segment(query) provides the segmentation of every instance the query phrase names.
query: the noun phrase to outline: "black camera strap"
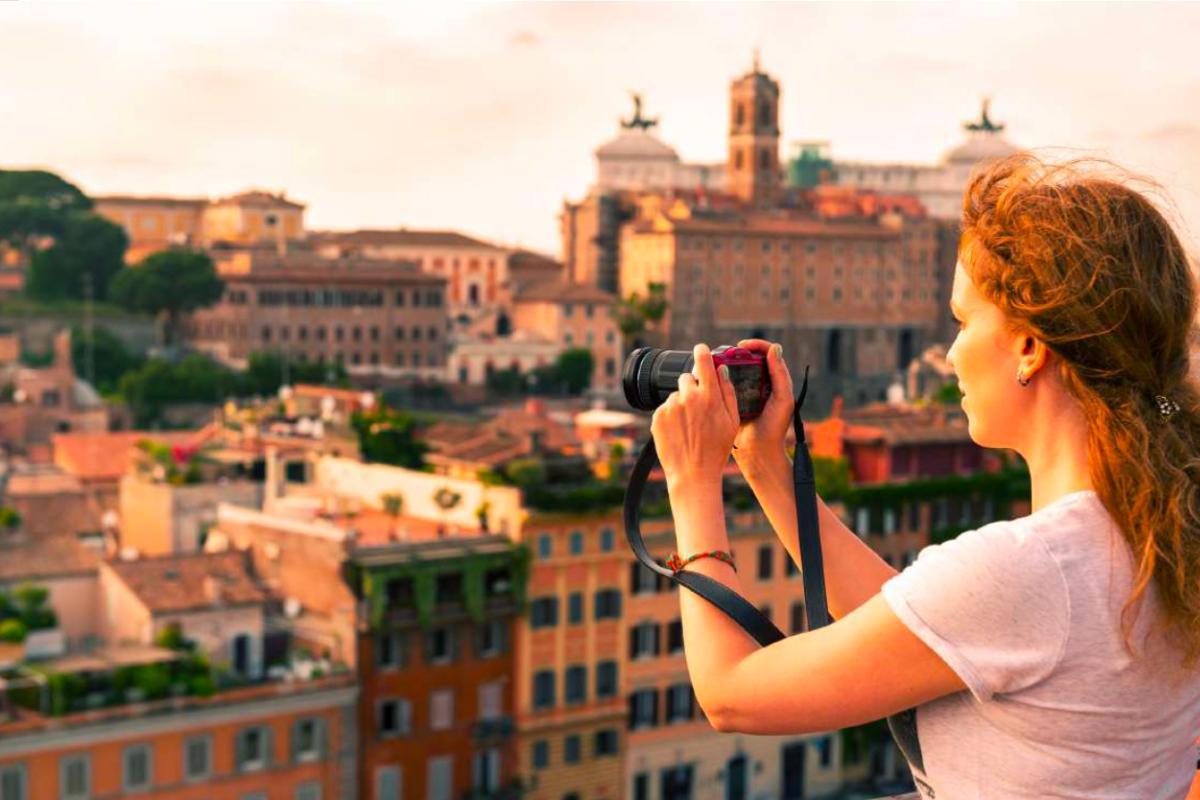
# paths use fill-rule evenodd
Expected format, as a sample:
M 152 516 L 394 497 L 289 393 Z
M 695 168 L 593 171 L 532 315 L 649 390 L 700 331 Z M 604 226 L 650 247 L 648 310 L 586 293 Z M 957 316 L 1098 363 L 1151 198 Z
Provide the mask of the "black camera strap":
M 688 588 L 719 608 L 740 625 L 763 647 L 785 638 L 785 634 L 748 601 L 719 582 L 700 573 L 684 569 L 675 572 L 657 562 L 646 549 L 640 530 L 639 510 L 646 482 L 658 459 L 654 440 L 650 439 L 640 454 L 631 473 L 624 503 L 624 517 L 627 539 L 638 560 L 649 569 Z M 829 620 L 819 530 L 819 520 L 813 466 L 805 437 L 801 408 L 807 392 L 808 372 L 806 367 L 803 385 L 793 407 L 793 421 L 796 437 L 796 448 L 793 460 L 793 475 L 806 614 L 809 630 L 829 625 Z

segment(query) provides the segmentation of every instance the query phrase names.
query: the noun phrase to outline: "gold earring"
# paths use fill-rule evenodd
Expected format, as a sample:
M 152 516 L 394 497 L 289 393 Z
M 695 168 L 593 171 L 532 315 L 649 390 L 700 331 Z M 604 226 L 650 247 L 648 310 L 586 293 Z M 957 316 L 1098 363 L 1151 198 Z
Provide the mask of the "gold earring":
M 1017 375 L 1017 382 L 1022 386 L 1028 386 L 1031 379 L 1019 371 Z

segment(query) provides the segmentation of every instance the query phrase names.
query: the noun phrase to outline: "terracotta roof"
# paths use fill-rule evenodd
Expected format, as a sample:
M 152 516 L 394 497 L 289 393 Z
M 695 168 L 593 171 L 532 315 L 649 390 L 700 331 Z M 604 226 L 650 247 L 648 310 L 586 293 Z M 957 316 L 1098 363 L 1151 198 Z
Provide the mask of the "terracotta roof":
M 82 543 L 74 535 L 66 534 L 40 535 L 17 534 L 12 538 L 0 536 L 0 582 L 9 583 L 63 576 L 86 574 L 95 572 L 101 560 L 99 554 Z
M 54 462 L 64 471 L 84 481 L 116 481 L 127 472 L 130 464 L 131 449 L 141 440 L 148 439 L 168 444 L 189 443 L 195 438 L 198 432 L 169 432 L 122 431 L 89 433 L 81 432 L 53 434 L 51 440 L 54 451 Z
M 111 195 L 93 197 L 94 203 L 100 205 L 107 203 L 133 205 L 164 205 L 199 208 L 208 204 L 208 198 L 192 198 L 161 196 Z
M 474 248 L 503 249 L 489 243 L 452 231 L 414 230 L 401 228 L 397 229 L 363 229 L 351 231 L 329 231 L 312 233 L 309 237 L 321 242 L 331 242 L 348 245 L 412 246 L 417 247 Z
M 759 234 L 805 236 L 877 238 L 897 238 L 900 232 L 878 224 L 860 221 L 821 220 L 816 218 L 764 215 L 739 215 L 720 218 L 705 218 L 671 219 L 666 221 L 675 232 L 703 234 L 713 233 L 734 234 Z M 645 233 L 671 231 L 658 231 L 652 221 L 635 222 L 635 230 Z
M 603 303 L 611 303 L 615 301 L 615 295 L 590 284 L 567 282 L 552 279 L 521 286 L 514 296 L 513 302 L 537 302 L 576 303 L 584 302 Z
M 303 204 L 287 199 L 283 192 L 278 195 L 259 190 L 251 190 L 218 199 L 216 203 L 236 203 L 242 205 L 281 206 L 300 209 L 306 208 Z
M 248 572 L 244 554 L 231 551 L 220 553 L 207 553 L 140 558 L 129 561 L 110 561 L 107 565 L 130 589 L 152 614 L 196 611 L 230 606 L 263 604 L 270 596 L 252 578 Z

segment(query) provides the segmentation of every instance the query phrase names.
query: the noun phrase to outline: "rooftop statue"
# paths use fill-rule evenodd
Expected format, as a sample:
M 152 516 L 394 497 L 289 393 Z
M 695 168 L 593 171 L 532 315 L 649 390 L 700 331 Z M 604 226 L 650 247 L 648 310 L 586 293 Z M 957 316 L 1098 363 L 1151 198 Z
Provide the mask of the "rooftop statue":
M 658 124 L 658 118 L 650 119 L 642 116 L 642 98 L 641 94 L 634 92 L 630 92 L 633 99 L 635 108 L 633 117 L 627 120 L 621 120 L 621 126 L 626 129 L 630 129 L 639 128 L 643 130 L 648 130 Z
M 1004 130 L 1005 125 L 995 123 L 990 119 L 988 111 L 989 111 L 990 98 L 984 98 L 982 106 L 981 119 L 977 122 L 965 123 L 964 128 L 969 131 L 980 131 L 992 133 L 996 133 Z

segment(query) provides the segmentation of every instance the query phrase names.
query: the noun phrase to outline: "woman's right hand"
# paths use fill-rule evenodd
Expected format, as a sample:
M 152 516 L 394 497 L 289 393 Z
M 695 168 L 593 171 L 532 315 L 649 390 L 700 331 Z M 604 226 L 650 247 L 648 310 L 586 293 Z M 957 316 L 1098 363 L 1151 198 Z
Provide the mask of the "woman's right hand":
M 766 356 L 772 391 L 760 416 L 752 420 L 742 423 L 735 438 L 733 454 L 737 463 L 744 468 L 757 459 L 786 455 L 785 438 L 792 421 L 794 402 L 794 392 L 791 378 L 783 358 L 781 345 L 760 339 L 745 339 L 738 342 L 737 346 Z

